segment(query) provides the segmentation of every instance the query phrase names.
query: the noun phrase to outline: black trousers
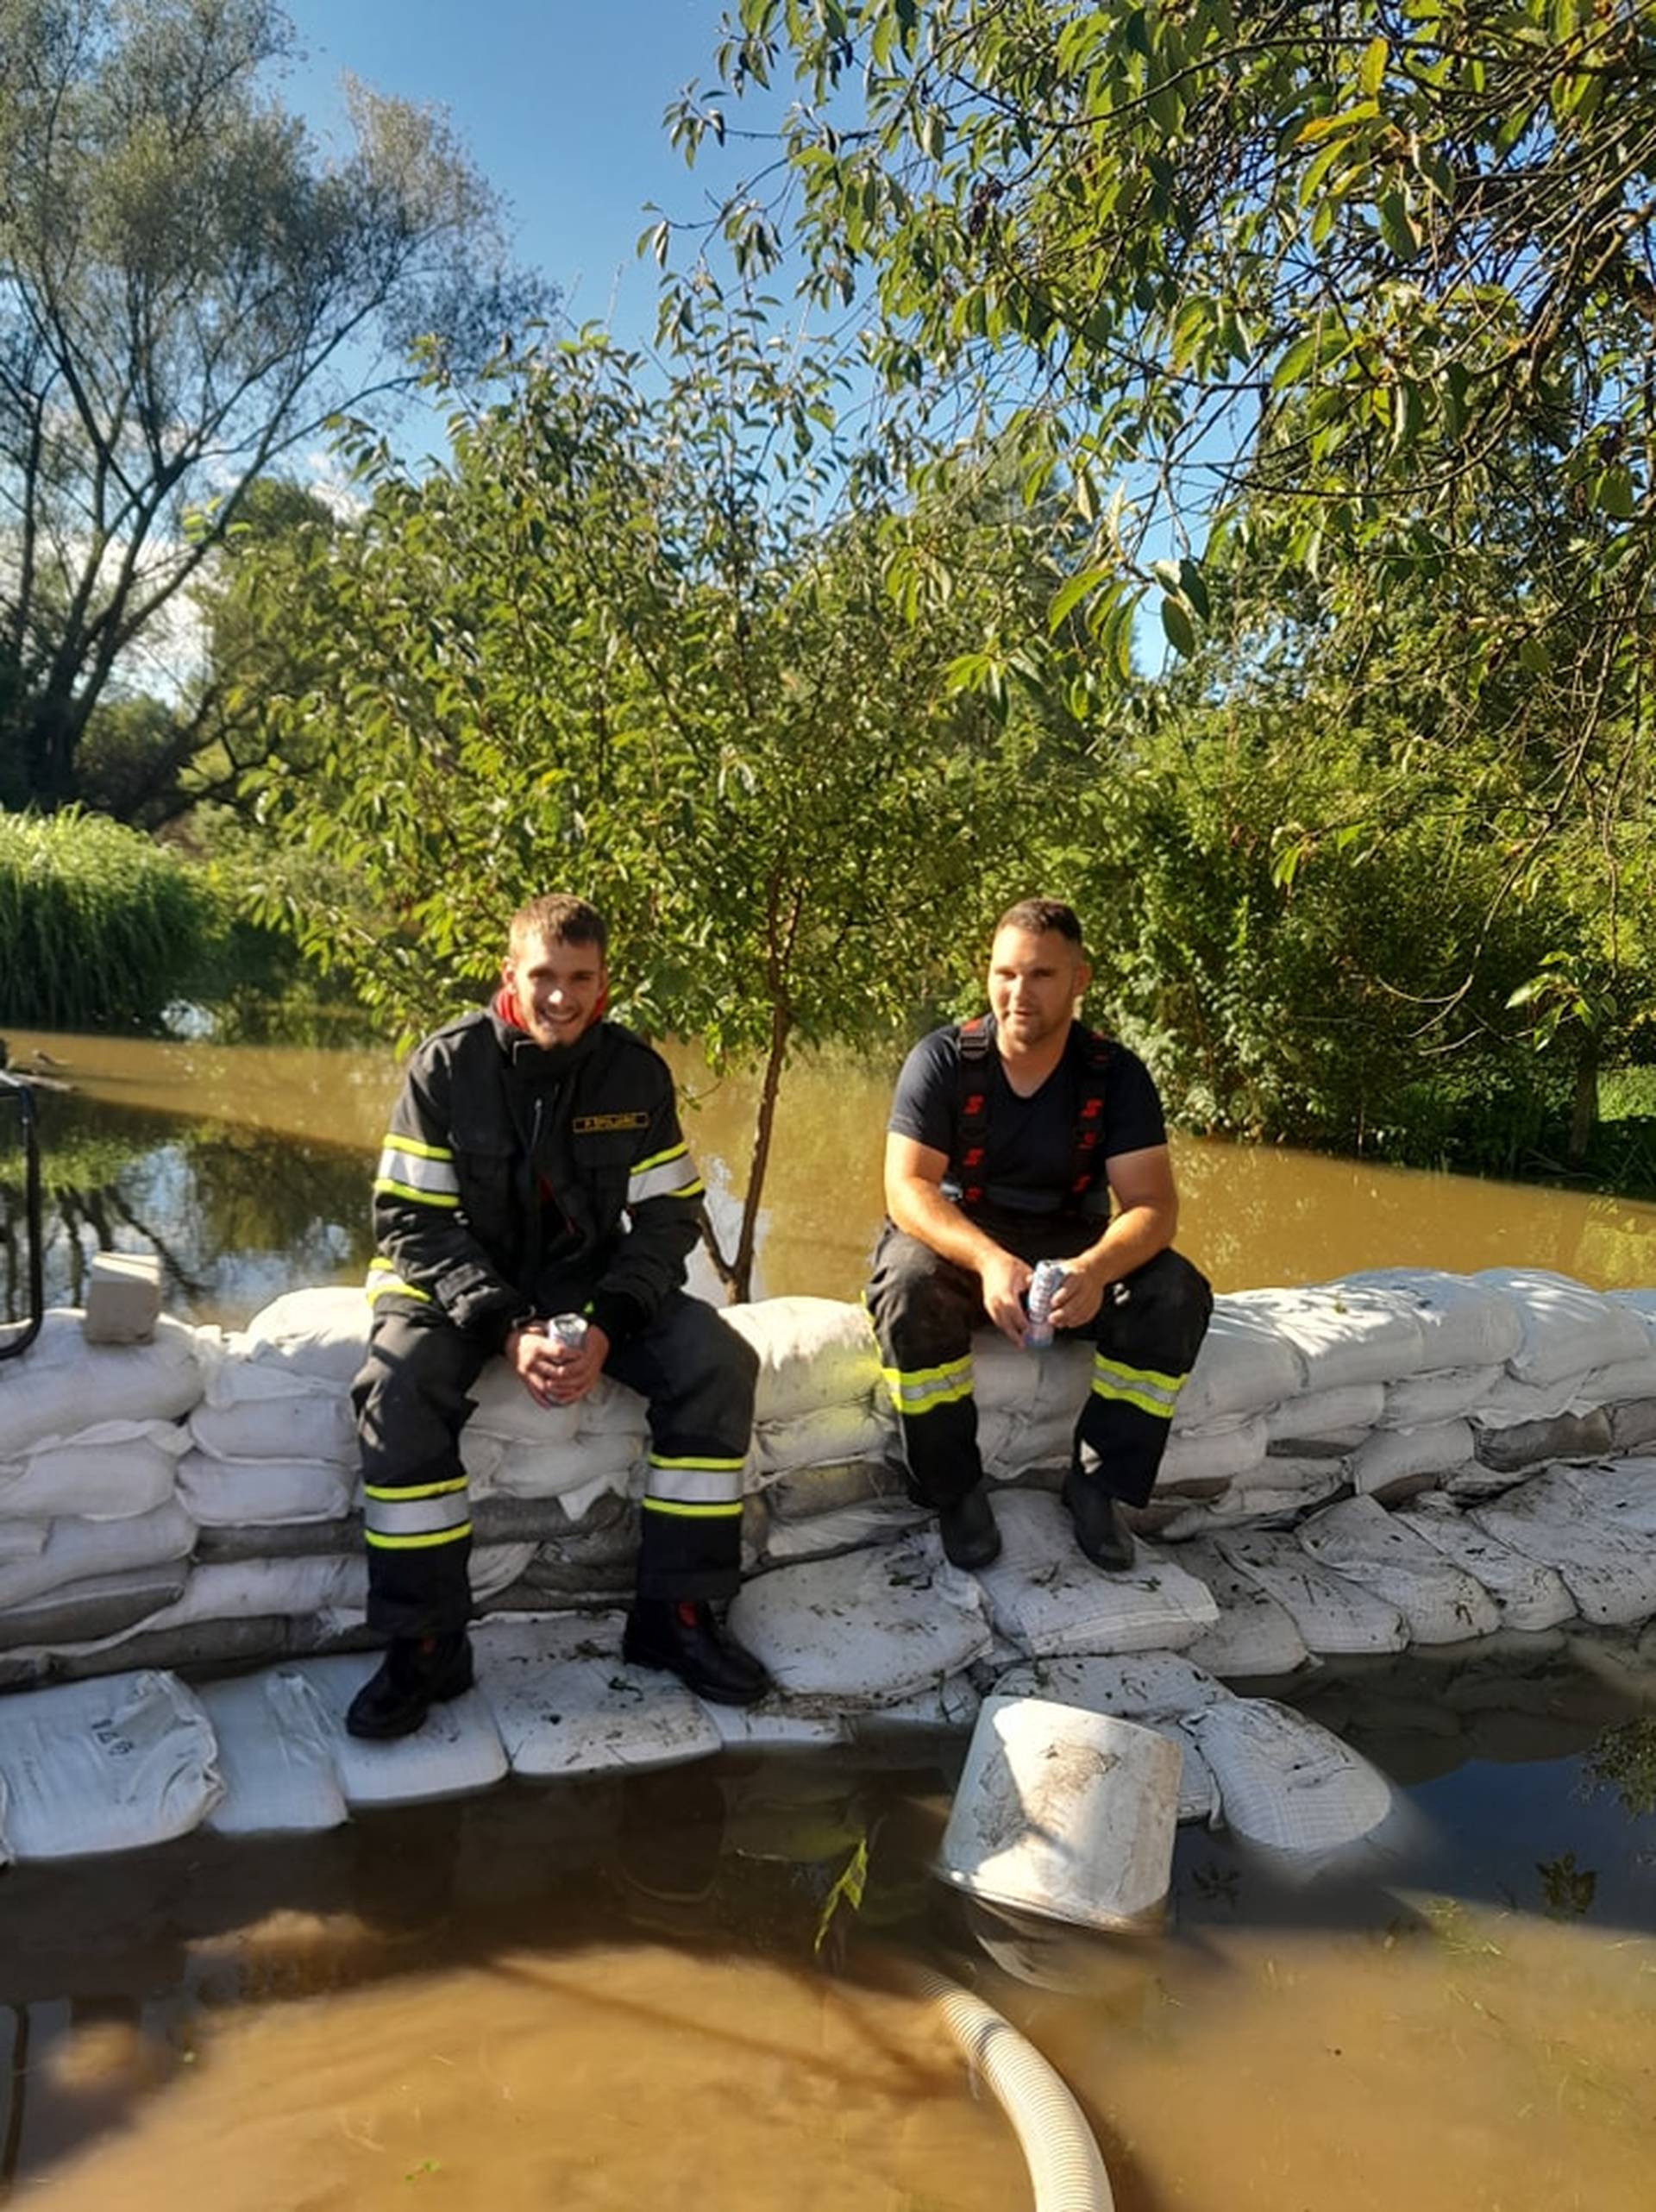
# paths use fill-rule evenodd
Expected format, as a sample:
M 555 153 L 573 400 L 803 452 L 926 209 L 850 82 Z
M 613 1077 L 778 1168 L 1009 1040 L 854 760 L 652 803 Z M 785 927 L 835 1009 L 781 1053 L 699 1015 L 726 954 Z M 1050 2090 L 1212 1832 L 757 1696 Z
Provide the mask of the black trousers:
M 936 1510 L 956 1504 L 982 1479 L 973 1386 L 971 1335 L 988 1324 L 977 1273 L 952 1263 L 888 1222 L 875 1250 L 867 1300 L 899 1420 L 912 1494 Z M 1129 1505 L 1149 1499 L 1164 1451 L 1176 1399 L 1208 1328 L 1213 1304 L 1210 1285 L 1191 1264 L 1170 1248 L 1107 1290 L 1097 1317 L 1087 1329 L 1063 1334 L 1090 1339 L 1095 1346 L 1091 1386 L 1074 1432 L 1073 1464 L 1078 1473 Z M 1003 1247 L 1030 1261 L 1073 1257 L 1096 1241 L 1101 1225 L 1093 1218 L 1000 1212 L 973 1217 Z
M 491 1354 L 435 1309 L 390 1293 L 378 1300 L 367 1357 L 353 1386 L 361 1451 L 369 1576 L 368 1625 L 384 1636 L 450 1633 L 469 1618 L 471 1522 L 458 1439 L 474 1405 L 467 1393 Z M 674 1292 L 646 1329 L 611 1350 L 604 1372 L 647 1399 L 650 1444 L 637 1574 L 637 1594 L 648 1599 L 729 1597 L 739 1585 L 742 1472 L 750 1442 L 758 1355 L 709 1305 Z

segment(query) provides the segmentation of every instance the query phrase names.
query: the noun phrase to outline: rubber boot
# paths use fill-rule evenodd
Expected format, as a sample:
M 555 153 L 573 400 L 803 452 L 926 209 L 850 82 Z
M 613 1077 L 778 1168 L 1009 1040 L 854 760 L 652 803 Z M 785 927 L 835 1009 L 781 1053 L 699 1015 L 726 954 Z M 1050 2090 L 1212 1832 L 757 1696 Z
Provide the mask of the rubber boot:
M 763 1666 L 736 1641 L 705 1601 L 637 1600 L 628 1616 L 622 1652 L 627 1663 L 673 1672 L 698 1696 L 716 1703 L 743 1706 L 758 1701 L 771 1686 Z
M 347 1712 L 346 1727 L 353 1736 L 373 1740 L 390 1740 L 411 1733 L 423 1725 L 431 1705 L 457 1698 L 474 1685 L 472 1649 L 464 1631 L 421 1638 L 393 1637 L 377 1673 L 357 1692 Z

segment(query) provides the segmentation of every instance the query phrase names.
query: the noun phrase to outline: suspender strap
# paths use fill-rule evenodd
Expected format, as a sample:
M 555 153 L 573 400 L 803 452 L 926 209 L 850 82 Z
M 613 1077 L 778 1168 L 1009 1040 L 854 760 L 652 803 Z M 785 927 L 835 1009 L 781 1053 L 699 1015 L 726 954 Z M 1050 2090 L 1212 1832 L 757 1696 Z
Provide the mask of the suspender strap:
M 1111 1048 L 1108 1040 L 1099 1033 L 1089 1029 L 1082 1031 L 1081 1040 L 1084 1059 L 1073 1140 L 1069 1196 L 1072 1201 L 1080 1198 L 1095 1182 L 1099 1163 L 1095 1153 L 1102 1132 L 1104 1107 Z
M 992 1042 L 987 1016 L 978 1016 L 959 1025 L 959 1095 L 957 1123 L 957 1153 L 950 1167 L 960 1185 L 960 1203 L 967 1210 L 983 1203 Z M 1095 1182 L 1100 1166 L 1096 1151 L 1102 1134 L 1111 1046 L 1107 1037 L 1091 1029 L 1082 1029 L 1077 1040 L 1082 1059 L 1081 1078 L 1063 1206 L 1067 1211 Z

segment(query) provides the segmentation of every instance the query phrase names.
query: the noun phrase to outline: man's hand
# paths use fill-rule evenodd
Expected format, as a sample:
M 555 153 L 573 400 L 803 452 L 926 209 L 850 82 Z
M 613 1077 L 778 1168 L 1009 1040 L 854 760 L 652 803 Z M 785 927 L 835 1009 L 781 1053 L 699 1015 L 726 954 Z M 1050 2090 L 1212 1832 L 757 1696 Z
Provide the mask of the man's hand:
M 984 1307 L 994 1325 L 1013 1343 L 1022 1347 L 1027 1317 L 1021 1299 L 1032 1279 L 1032 1271 L 1029 1264 L 997 1247 L 977 1261 Z
M 1094 1320 L 1101 1307 L 1107 1285 L 1102 1270 L 1082 1258 L 1061 1262 L 1066 1271 L 1051 1302 L 1051 1317 L 1054 1328 L 1058 1330 L 1083 1329 Z
M 504 1354 L 535 1401 L 544 1408 L 575 1404 L 591 1390 L 601 1374 L 611 1342 L 603 1329 L 590 1323 L 580 1347 L 570 1349 L 537 1328 L 514 1330 L 506 1340 Z

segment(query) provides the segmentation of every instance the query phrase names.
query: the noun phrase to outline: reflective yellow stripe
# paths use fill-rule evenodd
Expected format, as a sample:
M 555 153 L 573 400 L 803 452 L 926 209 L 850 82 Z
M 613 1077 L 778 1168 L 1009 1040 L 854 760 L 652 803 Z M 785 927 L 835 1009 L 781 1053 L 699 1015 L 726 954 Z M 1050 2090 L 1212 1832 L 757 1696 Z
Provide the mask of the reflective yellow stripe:
M 894 1389 L 900 1384 L 916 1384 L 948 1379 L 963 1373 L 970 1373 L 973 1357 L 969 1353 L 963 1357 L 939 1366 L 925 1369 L 907 1371 L 882 1367 L 881 1374 Z
M 974 1386 L 972 1354 L 929 1369 L 911 1371 L 884 1368 L 881 1371 L 896 1411 L 910 1417 L 918 1417 L 940 1406 L 960 1402 L 972 1395 Z
M 635 1163 L 630 1173 L 635 1177 L 643 1175 L 648 1171 L 671 1160 L 685 1158 L 687 1154 L 687 1145 L 682 1141 Z
M 656 1197 L 668 1197 L 681 1198 L 701 1195 L 706 1189 L 683 1143 L 636 1165 L 630 1172 L 626 1204 L 630 1208 Z
M 384 1148 L 402 1150 L 420 1157 L 435 1160 L 450 1161 L 455 1155 L 448 1148 L 427 1144 L 411 1137 L 394 1132 L 387 1132 L 382 1141 Z
M 1170 1374 L 1153 1370 L 1137 1368 L 1108 1358 L 1101 1353 L 1095 1353 L 1094 1365 L 1096 1370 L 1111 1375 L 1120 1380 L 1138 1383 L 1176 1395 L 1187 1378 L 1182 1374 Z
M 642 1499 L 643 1510 L 684 1518 L 736 1517 L 743 1512 L 743 1502 L 739 1499 L 722 1504 L 688 1504 L 670 1501 L 648 1495 Z
M 365 1286 L 366 1296 L 370 1301 L 389 1293 L 402 1295 L 421 1302 L 434 1303 L 431 1294 L 409 1284 L 398 1276 L 389 1262 L 376 1260 L 370 1264 L 369 1279 Z
M 409 1501 L 455 1493 L 467 1488 L 467 1477 L 461 1477 L 430 1485 L 405 1488 L 391 1488 L 381 1486 L 364 1486 L 364 1495 L 367 1499 L 398 1502 Z
M 453 1529 L 430 1534 L 403 1536 L 389 1536 L 365 1530 L 365 1540 L 369 1546 L 383 1549 L 414 1549 L 429 1548 L 457 1541 L 472 1535 L 472 1524 L 468 1521 Z
M 1092 1393 L 1106 1399 L 1128 1403 L 1156 1417 L 1170 1422 L 1174 1409 L 1165 1402 L 1148 1397 L 1140 1392 L 1095 1379 L 1092 1385 Z
M 458 1210 L 461 1202 L 457 1196 L 440 1195 L 423 1191 L 388 1178 L 377 1178 L 372 1186 L 375 1194 L 390 1194 L 419 1203 L 443 1210 Z
M 648 1463 L 650 1467 L 666 1469 L 691 1469 L 724 1472 L 740 1471 L 745 1463 L 743 1458 L 671 1457 L 652 1454 L 649 1455 Z

